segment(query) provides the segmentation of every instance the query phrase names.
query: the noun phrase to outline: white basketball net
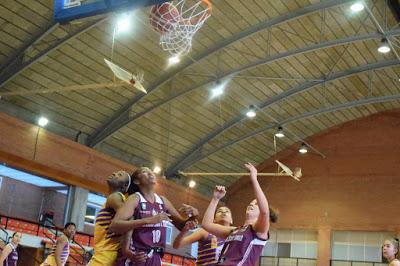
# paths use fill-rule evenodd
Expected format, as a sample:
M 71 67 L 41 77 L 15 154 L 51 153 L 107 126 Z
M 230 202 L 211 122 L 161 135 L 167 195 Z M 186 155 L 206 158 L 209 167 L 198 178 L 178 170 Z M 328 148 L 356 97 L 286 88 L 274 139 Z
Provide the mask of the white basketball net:
M 186 55 L 190 52 L 192 45 L 192 40 L 195 34 L 202 26 L 206 20 L 210 17 L 211 13 L 211 6 L 206 5 L 203 1 L 198 1 L 193 5 L 189 6 L 186 2 L 186 0 L 178 0 L 180 1 L 175 1 L 174 5 L 179 11 L 179 19 L 173 25 L 169 24 L 172 29 L 167 30 L 161 34 L 160 41 L 161 46 L 164 51 L 168 51 L 171 55 L 176 56 Z

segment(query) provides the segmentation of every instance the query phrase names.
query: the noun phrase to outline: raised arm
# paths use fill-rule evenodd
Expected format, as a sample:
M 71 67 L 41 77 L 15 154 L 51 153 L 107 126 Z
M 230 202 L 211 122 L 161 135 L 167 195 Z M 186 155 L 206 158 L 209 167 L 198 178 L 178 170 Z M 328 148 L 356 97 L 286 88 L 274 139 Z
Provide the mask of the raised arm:
M 2 251 L 0 257 L 0 265 L 4 265 L 3 264 L 5 260 L 9 255 L 12 251 L 12 247 L 11 249 L 10 245 L 6 245 Z
M 166 197 L 162 197 L 162 198 L 167 210 L 171 216 L 171 219 L 173 224 L 177 229 L 182 230 L 184 227 L 187 221 L 176 209 L 173 205 Z M 185 215 L 191 216 L 194 220 L 196 216 L 197 217 L 199 213 L 197 209 L 189 205 L 183 204 L 183 207 L 180 209 L 187 214 Z
M 135 208 L 138 206 L 139 201 L 139 197 L 136 195 L 131 195 L 124 204 L 121 208 L 119 208 L 116 214 L 111 223 L 109 230 L 111 232 L 122 234 L 134 229 L 142 226 L 146 224 L 155 224 L 159 223 L 164 220 L 170 221 L 167 213 L 161 213 L 151 217 L 141 219 L 133 220 L 129 220 L 133 217 Z
M 209 205 L 203 217 L 202 224 L 203 228 L 210 233 L 220 237 L 222 238 L 226 238 L 232 231 L 235 227 L 230 226 L 226 226 L 214 223 L 214 214 L 218 205 L 220 199 L 224 197 L 226 193 L 225 187 L 223 186 L 216 186 L 214 190 L 213 197 L 211 200 Z
M 245 165 L 247 169 L 248 169 L 250 173 L 250 177 L 254 192 L 256 198 L 260 213 L 258 218 L 254 226 L 254 230 L 257 232 L 257 236 L 263 239 L 267 239 L 270 225 L 269 214 L 269 205 L 265 195 L 257 179 L 257 169 L 250 163 L 246 163 Z
M 206 239 L 208 234 L 205 230 L 201 228 L 197 230 L 191 234 L 185 237 L 186 233 L 195 225 L 189 223 L 194 223 L 192 222 L 187 222 L 183 229 L 181 231 L 176 237 L 173 243 L 173 248 L 177 249 L 202 240 Z

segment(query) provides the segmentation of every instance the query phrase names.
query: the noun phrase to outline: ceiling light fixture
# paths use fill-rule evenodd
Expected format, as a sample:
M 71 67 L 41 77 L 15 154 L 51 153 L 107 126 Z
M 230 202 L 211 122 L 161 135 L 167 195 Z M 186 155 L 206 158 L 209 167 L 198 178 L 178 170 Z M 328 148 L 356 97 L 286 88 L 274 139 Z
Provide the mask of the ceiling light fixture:
M 38 124 L 40 127 L 44 127 L 48 124 L 49 120 L 45 117 L 40 117 L 38 120 Z
M 117 21 L 116 26 L 116 31 L 119 33 L 125 32 L 129 30 L 131 25 L 130 17 L 126 14 L 122 14 Z
M 196 186 L 196 182 L 194 180 L 190 180 L 189 185 L 188 183 L 189 188 L 194 188 Z
M 180 61 L 179 55 L 174 55 L 176 56 L 173 56 L 168 59 L 169 65 L 173 65 L 179 63 Z
M 153 169 L 153 172 L 157 174 L 159 174 L 161 172 L 161 168 L 159 166 L 155 166 Z
M 383 38 L 381 41 L 381 42 L 378 48 L 378 52 L 383 53 L 383 54 L 387 53 L 391 51 L 391 49 L 388 42 L 386 38 Z
M 300 153 L 302 154 L 306 154 L 308 151 L 307 145 L 303 142 L 300 147 L 299 150 Z
M 220 80 L 219 80 L 215 82 L 215 86 L 211 91 L 211 99 L 218 97 L 224 93 L 224 84 L 222 84 Z
M 250 118 L 254 118 L 256 115 L 256 109 L 254 105 L 250 105 L 246 113 L 246 116 Z
M 353 12 L 359 12 L 363 10 L 364 8 L 364 4 L 361 2 L 357 2 L 353 4 L 352 4 L 350 8 Z
M 283 138 L 285 136 L 283 130 L 284 129 L 280 126 L 279 126 L 276 133 L 275 132 L 275 136 L 279 138 Z

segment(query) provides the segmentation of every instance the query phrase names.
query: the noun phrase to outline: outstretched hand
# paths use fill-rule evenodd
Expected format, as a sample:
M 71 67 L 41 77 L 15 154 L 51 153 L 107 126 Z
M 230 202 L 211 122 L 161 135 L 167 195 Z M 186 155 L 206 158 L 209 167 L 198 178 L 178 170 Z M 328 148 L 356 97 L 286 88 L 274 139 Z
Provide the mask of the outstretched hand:
M 226 192 L 225 186 L 216 186 L 213 193 L 213 198 L 219 200 L 223 198 L 225 196 Z
M 245 163 L 245 167 L 249 170 L 250 174 L 250 177 L 255 178 L 257 177 L 257 170 L 255 166 L 253 164 L 249 163 Z
M 179 208 L 179 212 L 184 214 L 188 217 L 190 218 L 193 217 L 197 217 L 199 214 L 199 210 L 190 205 L 186 204 L 181 204 L 183 205 Z

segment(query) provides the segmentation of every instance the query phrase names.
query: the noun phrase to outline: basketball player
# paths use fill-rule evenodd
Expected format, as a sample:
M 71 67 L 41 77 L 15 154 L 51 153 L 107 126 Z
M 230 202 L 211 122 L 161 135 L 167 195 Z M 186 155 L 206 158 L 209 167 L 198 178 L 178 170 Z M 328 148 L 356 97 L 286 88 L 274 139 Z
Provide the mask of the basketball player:
M 382 249 L 382 253 L 383 257 L 385 257 L 389 263 L 389 266 L 400 266 L 400 262 L 397 258 L 399 250 L 399 240 L 397 239 L 387 239 L 389 240 L 385 240 Z
M 130 187 L 129 192 L 136 192 L 128 198 L 123 207 L 118 210 L 110 226 L 110 231 L 116 233 L 122 233 L 133 232 L 125 238 L 128 246 L 130 242 L 130 253 L 125 254 L 127 258 L 121 253 L 117 261 L 117 265 L 124 265 L 160 266 L 163 253 L 166 242 L 166 230 L 167 222 L 171 221 L 178 229 L 182 229 L 187 221 L 195 218 L 198 214 L 198 210 L 185 204 L 181 209 L 190 219 L 186 220 L 181 216 L 168 199 L 162 196 L 157 195 L 154 191 L 156 183 L 156 176 L 148 167 L 143 167 L 136 170 L 132 175 L 132 180 L 133 186 Z M 137 252 L 143 252 L 146 254 L 144 263 L 132 262 L 130 256 Z M 125 247 L 121 251 L 129 251 Z M 133 241 L 128 241 L 130 236 Z
M 14 232 L 11 239 L 11 242 L 6 245 L 1 253 L 0 258 L 0 265 L 5 266 L 17 266 L 18 257 L 17 248 L 18 245 L 23 235 L 19 232 Z
M 248 163 L 244 165 L 250 172 L 250 177 L 256 199 L 251 202 L 247 208 L 245 222 L 243 226 L 237 228 L 230 226 L 221 225 L 213 222 L 213 215 L 220 199 L 223 198 L 226 193 L 225 187 L 221 186 L 216 186 L 212 199 L 207 209 L 203 218 L 202 225 L 204 229 L 213 234 L 222 238 L 226 238 L 219 260 L 217 265 L 226 265 L 249 266 L 255 265 L 261 254 L 264 246 L 269 237 L 269 230 L 270 222 L 277 222 L 277 214 L 269 208 L 268 202 L 257 180 L 257 170 L 252 164 Z
M 42 266 L 64 266 L 66 263 L 68 259 L 70 246 L 70 242 L 73 238 L 76 232 L 76 226 L 73 222 L 68 222 L 65 226 L 63 231 L 63 235 L 57 238 L 56 242 L 53 247 L 51 252 L 47 257 L 45 261 L 40 265 Z
M 208 232 L 202 228 L 197 230 L 189 236 L 184 235 L 190 230 L 190 224 L 186 224 L 182 231 L 178 234 L 173 243 L 173 247 L 176 249 L 189 245 L 195 242 L 199 242 L 198 249 L 198 255 L 196 265 L 203 266 L 207 266 L 216 265 L 221 251 L 224 244 L 224 239 L 216 236 Z M 217 209 L 214 218 L 214 222 L 223 226 L 228 226 L 232 225 L 232 219 L 231 212 L 229 208 L 223 206 Z
M 115 214 L 123 205 L 126 199 L 124 193 L 126 193 L 131 182 L 130 175 L 126 172 L 121 170 L 114 173 L 107 179 L 109 194 L 104 205 L 97 215 L 95 224 L 94 235 L 95 246 L 94 249 L 94 255 L 87 266 L 112 266 L 117 258 L 118 251 L 120 247 L 121 236 L 111 233 L 107 231 Z

